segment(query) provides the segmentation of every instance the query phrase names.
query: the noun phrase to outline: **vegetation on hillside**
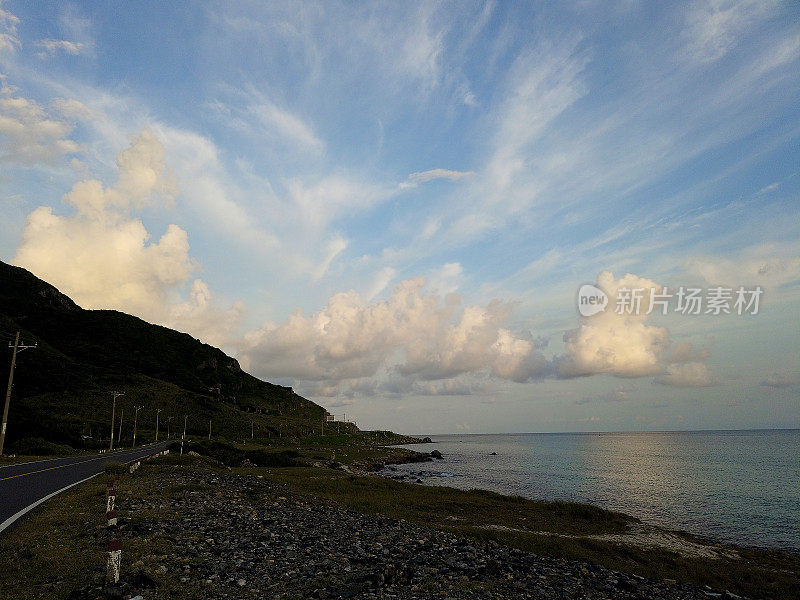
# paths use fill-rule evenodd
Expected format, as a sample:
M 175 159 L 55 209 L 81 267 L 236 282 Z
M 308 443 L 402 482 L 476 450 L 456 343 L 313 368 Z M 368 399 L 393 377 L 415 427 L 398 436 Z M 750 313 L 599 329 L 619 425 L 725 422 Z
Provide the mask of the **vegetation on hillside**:
M 259 380 L 242 370 L 235 358 L 184 333 L 148 323 L 131 315 L 109 310 L 84 310 L 52 286 L 25 270 L 0 262 L 0 334 L 10 339 L 18 329 L 26 343 L 38 343 L 37 349 L 18 354 L 6 444 L 10 450 L 27 451 L 37 439 L 74 448 L 97 448 L 108 444 L 111 421 L 111 390 L 125 393 L 117 400 L 115 439 L 122 414 L 122 445 L 131 445 L 135 406 L 143 406 L 138 415 L 137 444 L 154 440 L 157 409 L 161 409 L 159 416 L 160 438 L 182 434 L 185 414 L 188 436 L 207 437 L 211 420 L 212 437 L 233 440 L 262 440 L 264 444 L 310 435 L 321 430 L 325 409 L 294 393 L 292 389 Z M 2 363 L 7 374 L 11 356 L 9 350 Z M 342 424 L 346 430 L 355 431 L 352 425 Z

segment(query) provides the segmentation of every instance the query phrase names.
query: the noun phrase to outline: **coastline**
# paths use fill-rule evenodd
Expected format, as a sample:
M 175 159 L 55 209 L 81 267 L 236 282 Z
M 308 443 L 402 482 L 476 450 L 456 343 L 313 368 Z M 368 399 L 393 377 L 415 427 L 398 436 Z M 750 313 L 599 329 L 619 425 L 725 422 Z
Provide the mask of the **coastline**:
M 8 536 L 0 538 L 0 560 L 12 567 L 0 577 L 0 597 L 25 577 L 31 580 L 29 597 L 88 599 L 106 597 L 96 566 L 102 562 L 104 538 L 119 534 L 124 550 L 121 597 L 141 594 L 144 600 L 179 597 L 279 598 L 469 598 L 638 598 L 648 600 L 727 598 L 787 598 L 800 584 L 800 557 L 774 552 L 710 544 L 686 534 L 645 526 L 637 518 L 588 505 L 566 502 L 540 502 L 488 492 L 398 482 L 361 468 L 375 465 L 378 454 L 387 462 L 426 454 L 369 446 L 343 463 L 314 461 L 320 447 L 306 448 L 296 467 L 227 467 L 210 457 L 170 455 L 147 463 L 120 482 L 119 527 L 114 533 L 102 528 L 104 481 L 93 481 L 52 500 Z
M 791 490 L 798 487 L 791 477 L 793 459 L 782 453 L 782 458 L 772 460 L 769 472 L 762 469 L 748 480 L 740 474 L 748 465 L 735 455 L 717 453 L 717 445 L 713 446 L 717 462 L 713 474 L 705 467 L 695 469 L 692 461 L 697 453 L 681 451 L 677 456 L 662 452 L 662 448 L 669 450 L 680 444 L 701 448 L 704 456 L 720 434 L 738 444 L 742 436 L 752 436 L 763 432 L 710 432 L 625 432 L 621 434 L 477 434 L 469 437 L 459 434 L 435 436 L 436 443 L 423 449 L 442 451 L 446 460 L 428 465 L 406 465 L 384 469 L 380 474 L 403 481 L 421 481 L 426 485 L 455 487 L 462 490 L 485 489 L 502 494 L 521 495 L 532 500 L 562 500 L 587 504 L 632 515 L 661 529 L 684 531 L 709 543 L 728 544 L 761 550 L 780 550 L 800 555 L 800 536 L 791 526 L 800 507 Z M 649 442 L 659 452 L 630 461 L 616 450 L 620 447 L 638 451 Z M 570 440 L 554 442 L 551 438 L 579 438 L 590 438 L 587 442 Z M 640 439 L 619 444 L 619 435 Z M 753 447 L 754 442 L 745 439 L 744 447 Z M 636 462 L 649 466 L 644 472 Z M 781 430 L 777 433 L 793 433 L 797 430 Z M 604 435 L 610 441 L 595 440 Z M 770 482 L 775 488 L 764 488 Z
M 622 531 L 632 520 L 625 515 L 563 503 L 548 505 L 482 492 L 473 493 L 393 482 L 381 477 L 359 475 L 325 467 L 263 468 L 226 468 L 206 457 L 170 456 L 145 463 L 135 474 L 122 478 L 118 491 L 119 526 L 112 532 L 97 527 L 103 507 L 85 512 L 103 492 L 103 481 L 96 481 L 68 493 L 0 541 L 0 558 L 11 567 L 0 578 L 0 595 L 13 589 L 25 561 L 5 561 L 20 552 L 34 563 L 70 548 L 68 563 L 78 555 L 90 564 L 75 565 L 73 573 L 28 572 L 30 593 L 14 597 L 68 597 L 74 600 L 108 597 L 90 557 L 102 558 L 96 550 L 110 534 L 120 537 L 123 548 L 122 579 L 110 597 L 141 596 L 145 599 L 213 597 L 244 598 L 393 598 L 540 599 L 567 597 L 661 600 L 756 597 L 781 598 L 781 591 L 746 595 L 720 582 L 704 566 L 710 563 L 732 564 L 740 559 L 695 557 L 688 564 L 702 568 L 707 584 L 621 564 L 620 569 L 576 556 L 559 556 L 551 552 L 533 552 L 515 530 L 501 526 L 474 528 L 474 518 L 485 524 L 537 520 L 554 541 L 579 553 L 583 547 L 566 534 L 597 536 Z M 74 527 L 55 530 L 55 540 L 38 540 L 30 535 L 38 529 L 68 519 Z M 605 552 L 617 547 L 611 538 L 591 542 Z

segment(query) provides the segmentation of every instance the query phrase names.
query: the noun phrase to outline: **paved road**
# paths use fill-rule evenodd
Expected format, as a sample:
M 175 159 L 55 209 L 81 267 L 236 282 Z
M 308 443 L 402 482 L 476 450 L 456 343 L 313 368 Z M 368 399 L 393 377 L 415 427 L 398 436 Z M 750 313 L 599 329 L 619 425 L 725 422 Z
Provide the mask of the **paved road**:
M 128 462 L 144 457 L 165 449 L 169 442 L 165 441 L 131 450 L 126 450 L 110 453 L 54 459 L 10 465 L 0 467 L 0 533 L 29 511 L 53 496 L 102 472 L 109 461 Z

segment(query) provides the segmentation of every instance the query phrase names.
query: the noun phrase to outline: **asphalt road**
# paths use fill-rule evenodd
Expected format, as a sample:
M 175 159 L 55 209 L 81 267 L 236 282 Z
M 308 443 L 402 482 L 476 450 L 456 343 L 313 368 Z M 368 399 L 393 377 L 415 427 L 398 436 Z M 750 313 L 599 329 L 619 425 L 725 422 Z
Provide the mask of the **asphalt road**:
M 102 472 L 107 462 L 112 461 L 127 463 L 165 449 L 169 442 L 165 441 L 157 444 L 145 446 L 131 450 L 126 450 L 110 453 L 54 459 L 10 465 L 0 466 L 0 533 L 33 508 L 55 495 Z

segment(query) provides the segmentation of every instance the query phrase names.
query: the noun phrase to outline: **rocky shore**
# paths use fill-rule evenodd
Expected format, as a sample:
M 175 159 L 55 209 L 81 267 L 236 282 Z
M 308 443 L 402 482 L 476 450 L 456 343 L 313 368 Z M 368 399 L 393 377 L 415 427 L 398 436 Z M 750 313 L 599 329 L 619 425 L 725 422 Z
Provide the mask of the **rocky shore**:
M 167 598 L 306 598 L 485 599 L 626 598 L 676 600 L 685 599 L 738 598 L 734 595 L 670 581 L 648 580 L 590 564 L 540 557 L 493 543 L 483 544 L 400 520 L 348 511 L 315 497 L 290 495 L 283 487 L 255 476 L 167 467 L 163 476 L 147 482 L 156 488 L 146 497 L 133 496 L 119 507 L 125 510 L 119 531 L 125 547 L 159 547 L 158 551 L 125 554 L 122 583 L 115 589 L 105 590 L 98 585 L 75 589 L 70 599 L 93 598 L 109 593 L 118 597 Z

